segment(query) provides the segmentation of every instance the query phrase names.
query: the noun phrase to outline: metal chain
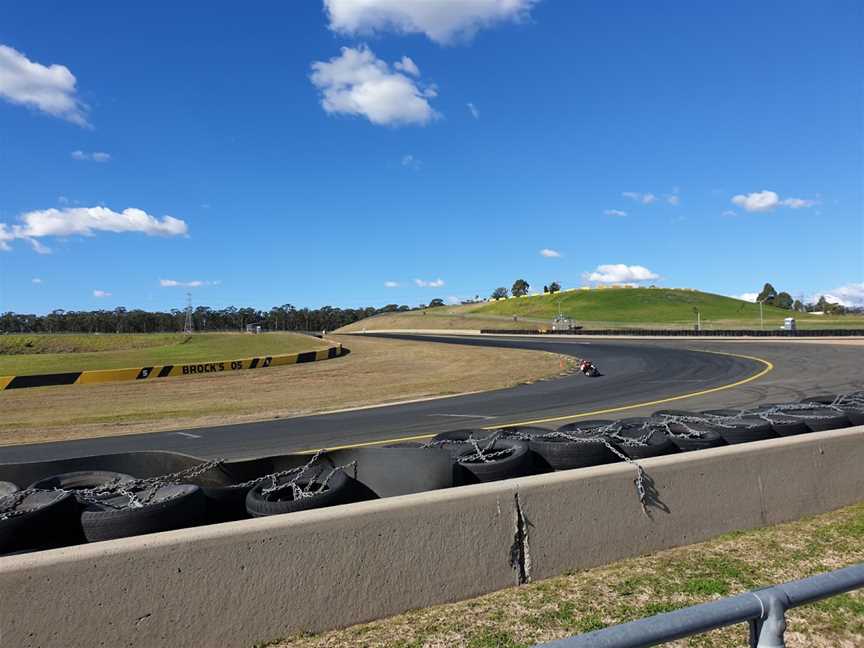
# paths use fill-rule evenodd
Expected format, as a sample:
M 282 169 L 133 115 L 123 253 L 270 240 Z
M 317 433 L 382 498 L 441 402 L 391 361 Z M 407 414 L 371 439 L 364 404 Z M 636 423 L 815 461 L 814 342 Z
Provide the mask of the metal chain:
M 5 520 L 36 510 L 31 507 L 21 507 L 22 502 L 30 495 L 40 492 L 55 492 L 60 497 L 67 493 L 72 494 L 82 504 L 96 503 L 115 510 L 140 509 L 152 503 L 162 487 L 186 483 L 211 470 L 222 467 L 226 462 L 222 459 L 215 459 L 175 472 L 155 477 L 122 481 L 122 478 L 115 478 L 93 488 L 77 490 L 58 488 L 49 491 L 42 489 L 25 489 L 0 498 L 0 520 Z M 302 466 L 264 475 L 232 486 L 236 488 L 252 488 L 270 478 L 271 486 L 261 490 L 265 495 L 287 488 L 292 488 L 295 498 L 316 496 L 326 489 L 331 478 L 338 471 L 354 467 L 356 476 L 356 461 L 332 468 L 322 482 L 315 481 L 324 471 L 319 471 L 306 481 L 306 489 L 298 485 L 299 480 L 321 457 L 325 450 L 319 450 Z M 181 494 L 166 496 L 161 492 L 163 502 L 172 499 Z M 123 496 L 125 501 L 118 503 L 109 500 Z M 278 483 L 282 478 L 294 476 L 288 482 Z

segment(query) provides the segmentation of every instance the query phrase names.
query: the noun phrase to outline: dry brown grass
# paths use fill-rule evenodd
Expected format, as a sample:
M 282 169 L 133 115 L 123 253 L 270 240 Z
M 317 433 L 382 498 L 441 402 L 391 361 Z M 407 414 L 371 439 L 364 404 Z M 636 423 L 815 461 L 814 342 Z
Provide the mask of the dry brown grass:
M 424 648 L 453 647 L 482 648 L 520 648 L 774 584 L 864 561 L 864 505 L 859 505 L 800 521 L 742 533 L 728 534 L 714 540 L 506 590 L 459 603 L 412 611 L 392 618 L 313 636 L 303 636 L 267 645 L 282 648 L 361 648 Z M 861 590 L 790 611 L 786 639 L 788 648 L 852 648 L 864 645 L 864 594 Z M 744 624 L 668 644 L 673 647 L 738 648 L 748 644 Z
M 182 378 L 100 385 L 35 388 L 0 392 L 0 445 L 18 444 L 179 429 L 287 417 L 360 406 L 502 388 L 559 374 L 563 357 L 546 352 L 469 347 L 335 335 L 352 353 L 342 358 L 301 365 Z

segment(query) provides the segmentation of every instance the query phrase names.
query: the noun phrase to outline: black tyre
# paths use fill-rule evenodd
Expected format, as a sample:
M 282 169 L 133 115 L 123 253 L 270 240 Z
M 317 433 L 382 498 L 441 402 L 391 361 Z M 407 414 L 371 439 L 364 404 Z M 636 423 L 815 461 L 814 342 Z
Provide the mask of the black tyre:
M 853 399 L 853 395 L 843 394 L 825 394 L 801 399 L 800 403 L 815 403 L 827 405 L 832 405 L 836 407 L 846 415 L 852 425 L 864 425 L 864 394 L 858 393 L 857 397 Z
M 615 462 L 619 459 L 610 451 L 606 443 L 596 435 L 586 434 L 579 431 L 570 431 L 563 434 L 558 432 L 532 438 L 529 442 L 529 449 L 544 463 L 553 470 L 563 470 L 587 467 Z
M 528 443 L 507 439 L 496 439 L 485 444 L 479 444 L 482 453 L 478 455 L 476 449 L 472 447 L 464 450 L 457 456 L 457 463 L 461 470 L 461 483 L 488 482 L 525 475 L 529 465 Z
M 719 421 L 714 422 L 716 431 L 720 434 L 727 444 L 736 444 L 764 440 L 772 438 L 778 438 L 776 433 L 772 429 L 771 424 L 759 418 L 749 417 L 744 417 L 738 418 L 729 418 Z
M 294 489 L 287 486 L 271 493 L 263 492 L 274 485 L 270 479 L 266 479 L 248 492 L 246 499 L 247 512 L 253 517 L 260 517 L 313 509 L 346 503 L 350 498 L 349 479 L 343 470 L 337 470 L 330 475 L 332 469 L 329 465 L 318 469 L 311 469 L 302 474 L 295 482 L 298 487 L 308 494 L 301 497 L 295 497 Z M 291 479 L 286 478 L 277 481 L 277 485 L 287 484 Z
M 0 499 L 6 496 L 19 491 L 18 486 L 11 482 L 4 481 L 0 481 Z M 0 504 L 2 504 L 1 500 Z
M 8 518 L 10 502 L 0 501 L 0 554 L 31 549 L 40 549 L 63 546 L 80 542 L 79 506 L 73 494 L 60 492 L 36 491 L 24 497 L 12 511 L 13 515 Z
M 702 416 L 697 412 L 687 410 L 667 409 L 661 409 L 663 410 L 658 410 L 652 413 L 652 417 L 696 418 L 700 418 Z
M 683 410 L 668 409 L 664 410 L 658 410 L 650 416 L 660 416 L 691 417 L 698 417 L 700 413 L 687 410 Z
M 526 426 L 522 427 L 513 427 L 503 428 L 497 431 L 501 438 L 525 441 L 530 441 L 532 438 L 544 436 L 555 430 L 547 428 L 532 426 Z
M 759 407 L 749 411 L 751 415 L 764 420 L 768 422 L 776 435 L 781 436 L 792 436 L 809 432 L 810 431 L 806 424 L 801 420 L 776 411 L 769 407 Z
M 451 431 L 440 433 L 433 438 L 429 445 L 445 450 L 450 453 L 454 461 L 465 450 L 471 447 L 467 440 L 471 439 L 488 443 L 494 437 L 500 437 L 499 433 L 494 431 L 479 429 L 460 429 Z
M 562 425 L 556 429 L 557 431 L 566 433 L 577 432 L 595 436 L 602 433 L 605 430 L 616 425 L 616 421 L 600 419 L 578 421 Z
M 265 463 L 257 460 L 247 460 L 233 464 L 220 464 L 194 477 L 187 479 L 182 482 L 198 486 L 202 490 L 205 500 L 205 519 L 207 523 L 217 523 L 249 518 L 246 506 L 246 497 L 254 479 L 272 470 L 270 466 L 261 465 Z
M 433 441 L 454 441 L 461 442 L 469 439 L 481 440 L 486 439 L 495 434 L 495 431 L 480 429 L 475 429 L 467 428 L 443 432 L 438 434 L 433 437 Z
M 682 452 L 687 452 L 728 445 L 713 425 L 703 422 L 689 422 L 685 423 L 673 422 L 667 425 L 669 431 L 667 435 L 670 441 Z
M 627 419 L 627 423 L 622 422 L 622 427 L 612 437 L 612 443 L 617 449 L 631 459 L 642 459 L 676 453 L 678 452 L 678 448 L 667 436 L 663 427 L 652 424 L 652 419 L 645 417 Z
M 93 542 L 152 533 L 200 525 L 204 521 L 205 507 L 205 499 L 202 491 L 198 486 L 183 484 L 158 487 L 152 497 L 148 497 L 150 493 L 148 489 L 134 489 L 134 494 L 144 502 L 142 506 L 131 508 L 129 499 L 125 496 L 121 495 L 104 498 L 97 502 L 89 502 L 85 504 L 81 513 L 81 525 L 85 537 L 89 542 Z
M 31 484 L 29 488 L 33 489 L 52 490 L 59 489 L 69 491 L 86 490 L 101 487 L 106 485 L 134 481 L 135 478 L 127 474 L 110 471 L 86 470 L 63 473 L 45 478 Z
M 824 431 L 849 427 L 853 424 L 847 415 L 840 410 L 832 407 L 809 407 L 801 410 L 802 404 L 779 404 L 775 406 L 780 412 L 792 416 L 805 424 L 810 432 Z
M 699 414 L 714 418 L 718 417 L 725 418 L 739 418 L 747 414 L 748 410 L 733 408 L 724 408 L 720 409 L 715 409 L 703 411 Z

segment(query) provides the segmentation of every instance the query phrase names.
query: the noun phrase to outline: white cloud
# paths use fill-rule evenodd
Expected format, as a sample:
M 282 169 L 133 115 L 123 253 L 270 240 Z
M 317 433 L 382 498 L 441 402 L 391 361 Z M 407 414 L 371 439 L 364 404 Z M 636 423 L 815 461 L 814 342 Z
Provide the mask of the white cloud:
M 750 212 L 759 212 L 770 211 L 776 208 L 780 203 L 778 194 L 772 191 L 764 190 L 760 192 L 754 192 L 747 195 L 736 195 L 730 200 L 733 204 L 737 205 Z
M 177 287 L 194 288 L 221 284 L 221 281 L 197 280 L 188 281 L 184 282 L 171 279 L 160 279 L 159 284 L 163 287 Z
M 43 283 L 43 280 L 40 278 L 32 278 L 31 281 L 33 284 L 37 284 L 38 285 Z
M 422 161 L 417 158 L 411 154 L 407 154 L 402 157 L 401 162 L 402 166 L 416 170 L 420 169 L 422 165 Z
M 384 282 L 384 286 L 387 288 L 396 288 L 400 286 L 398 282 L 390 280 Z
M 90 153 L 79 150 L 75 150 L 70 154 L 73 159 L 85 161 L 106 162 L 111 159 L 111 154 L 104 152 L 94 152 Z
M 658 198 L 652 193 L 626 192 L 622 192 L 622 196 L 644 204 L 649 204 L 654 203 Z
M 39 241 L 35 238 L 30 238 L 26 240 L 31 246 L 36 253 L 46 255 L 51 253 L 51 249 L 44 245 Z
M 730 210 L 726 210 L 721 213 L 722 218 L 723 217 L 734 217 L 738 215 L 736 211 Z
M 420 287 L 431 287 L 435 288 L 444 286 L 445 282 L 439 278 L 434 280 L 429 280 L 415 279 L 415 284 Z
M 0 249 L 9 250 L 8 242 L 16 239 L 28 241 L 38 253 L 46 253 L 51 251 L 37 240 L 45 237 L 82 236 L 91 236 L 100 231 L 117 233 L 137 232 L 152 236 L 176 236 L 185 235 L 188 231 L 186 223 L 182 220 L 169 216 L 159 219 L 139 209 L 129 208 L 119 213 L 102 206 L 89 208 L 67 207 L 59 209 L 53 208 L 28 212 L 19 216 L 20 224 L 8 225 L 0 222 Z
M 23 54 L 8 46 L 0 45 L 0 98 L 14 104 L 23 105 L 66 120 L 83 127 L 89 126 L 86 116 L 87 108 L 76 95 L 76 78 L 67 67 L 57 64 L 47 66 L 31 61 Z
M 741 207 L 749 212 L 767 212 L 772 211 L 778 207 L 784 206 L 796 209 L 808 207 L 818 204 L 818 201 L 798 198 L 787 198 L 781 200 L 779 195 L 775 191 L 764 190 L 757 192 L 753 192 L 746 195 L 740 194 L 733 196 L 731 200 L 732 203 Z
M 376 125 L 424 125 L 439 116 L 429 103 L 429 99 L 438 95 L 434 85 L 424 86 L 399 71 L 393 71 L 387 63 L 379 59 L 365 45 L 358 48 L 343 47 L 340 56 L 332 58 L 328 62 L 318 61 L 313 63 L 310 79 L 321 94 L 321 105 L 327 113 L 364 116 Z M 403 57 L 402 62 L 396 64 L 397 70 L 404 68 L 407 57 Z M 413 72 L 420 73 L 412 61 Z
M 348 34 L 371 34 L 388 30 L 403 34 L 422 33 L 439 44 L 447 44 L 459 40 L 469 40 L 479 29 L 503 22 L 517 22 L 527 18 L 531 8 L 539 0 L 324 0 L 331 30 Z
M 673 194 L 666 196 L 666 198 L 667 202 L 672 205 L 675 206 L 679 205 L 680 201 L 680 197 L 677 195 Z
M 748 302 L 755 303 L 758 297 L 758 293 L 753 292 L 744 293 L 739 295 L 733 296 L 736 300 L 737 299 Z
M 827 301 L 849 307 L 860 307 L 864 306 L 864 282 L 858 283 L 853 282 L 831 290 L 824 293 L 818 293 L 810 297 L 808 301 L 813 303 L 817 302 L 820 296 L 824 295 Z
M 560 252 L 553 249 L 545 248 L 539 251 L 540 255 L 547 258 L 559 258 L 562 256 Z
M 818 201 L 814 200 L 795 198 L 787 198 L 782 201 L 782 205 L 795 209 L 804 208 L 813 206 L 818 204 Z
M 16 238 L 8 228 L 6 224 L 0 222 L 0 250 L 7 251 L 12 250 L 8 243 Z
M 626 211 L 614 209 L 608 209 L 604 211 L 604 214 L 608 216 L 623 217 L 627 215 Z
M 113 293 L 102 290 L 96 289 L 97 290 L 93 290 L 93 296 L 97 298 L 104 298 L 112 296 L 112 294 Z
M 658 279 L 659 275 L 642 266 L 637 265 L 615 264 L 604 264 L 599 266 L 592 272 L 583 274 L 583 278 L 592 281 L 602 283 L 615 283 L 638 282 Z
M 480 118 L 480 114 L 479 110 L 472 102 L 468 102 L 466 105 L 469 111 L 474 118 L 474 119 L 478 119 Z
M 401 61 L 395 62 L 394 67 L 395 69 L 406 73 L 416 77 L 420 77 L 420 73 L 419 69 L 413 60 L 409 57 L 403 55 Z

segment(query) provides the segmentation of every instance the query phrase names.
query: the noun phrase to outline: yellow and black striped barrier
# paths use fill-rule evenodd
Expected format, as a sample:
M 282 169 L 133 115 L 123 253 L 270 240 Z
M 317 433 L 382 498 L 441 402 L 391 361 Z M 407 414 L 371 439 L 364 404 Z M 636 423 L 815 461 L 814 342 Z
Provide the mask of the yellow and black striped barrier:
M 11 376 L 0 376 L 0 391 L 21 388 L 79 384 L 96 384 L 125 381 L 208 374 L 312 362 L 342 356 L 342 345 L 338 343 L 333 346 L 321 350 L 279 355 L 248 358 L 235 360 L 119 369 L 93 370 L 48 374 Z

